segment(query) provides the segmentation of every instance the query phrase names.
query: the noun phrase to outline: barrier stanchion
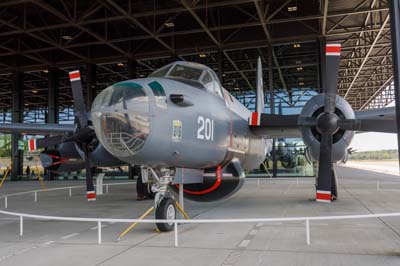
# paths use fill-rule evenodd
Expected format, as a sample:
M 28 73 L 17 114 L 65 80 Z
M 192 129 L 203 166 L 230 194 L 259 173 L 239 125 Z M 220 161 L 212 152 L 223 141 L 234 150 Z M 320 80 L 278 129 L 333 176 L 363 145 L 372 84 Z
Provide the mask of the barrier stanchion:
M 178 247 L 178 226 L 177 222 L 174 222 L 174 233 L 175 247 Z
M 37 191 L 35 191 L 34 194 L 34 202 L 37 202 Z
M 102 228 L 101 221 L 98 221 L 98 244 L 101 244 L 102 242 Z
M 9 208 L 8 207 L 8 197 L 6 196 L 4 197 L 4 201 L 5 209 Z
M 69 197 L 72 197 L 72 187 L 69 187 Z
M 306 233 L 307 245 L 310 245 L 310 228 L 309 221 L 307 218 L 306 223 Z
M 23 216 L 20 216 L 20 236 L 23 236 Z

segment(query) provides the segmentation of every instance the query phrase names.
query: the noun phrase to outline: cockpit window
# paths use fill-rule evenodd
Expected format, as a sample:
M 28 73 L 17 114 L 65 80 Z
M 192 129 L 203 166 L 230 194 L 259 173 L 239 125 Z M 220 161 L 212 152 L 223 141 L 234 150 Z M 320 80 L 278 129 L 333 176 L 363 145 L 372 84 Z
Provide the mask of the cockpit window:
M 212 79 L 209 73 L 207 71 L 202 80 L 203 85 L 204 84 L 206 84 L 211 82 L 212 80 Z
M 132 109 L 144 112 L 148 111 L 148 97 L 146 93 L 141 85 L 137 83 L 129 81 L 125 81 L 113 85 L 107 88 L 97 95 L 92 105 L 92 109 L 98 109 L 111 107 L 113 108 Z
M 163 67 L 156 71 L 150 74 L 149 77 L 164 77 L 168 72 L 171 67 L 171 65 L 166 65 L 168 66 Z
M 175 65 L 168 75 L 169 77 L 173 77 L 186 79 L 195 81 L 199 81 L 201 75 L 203 71 L 202 69 L 199 69 L 187 66 L 176 64 L 178 65 Z
M 109 101 L 106 106 L 112 106 L 123 102 L 124 101 L 128 102 L 130 100 L 134 98 L 142 97 L 146 96 L 145 92 L 141 89 L 132 89 L 131 87 L 127 87 L 123 86 L 121 87 L 117 86 L 113 88 L 113 92 Z

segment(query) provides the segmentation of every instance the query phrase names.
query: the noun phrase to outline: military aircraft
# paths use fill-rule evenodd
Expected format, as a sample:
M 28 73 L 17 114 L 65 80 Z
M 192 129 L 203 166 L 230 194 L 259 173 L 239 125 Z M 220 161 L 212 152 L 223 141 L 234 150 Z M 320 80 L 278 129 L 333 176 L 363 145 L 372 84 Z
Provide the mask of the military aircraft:
M 91 200 L 95 199 L 91 168 L 95 166 L 141 165 L 143 181 L 152 183 L 152 189 L 155 193 L 156 219 L 174 219 L 176 213 L 172 192 L 183 184 L 185 197 L 198 201 L 212 201 L 228 197 L 240 189 L 245 179 L 245 170 L 257 169 L 272 147 L 272 138 L 302 137 L 312 158 L 319 161 L 318 181 L 316 196 L 317 201 L 329 202 L 337 197 L 336 179 L 332 164 L 344 158 L 355 131 L 396 132 L 393 113 L 382 110 L 357 115 L 343 98 L 336 95 L 340 50 L 340 44 L 326 44 L 326 78 L 323 93 L 312 98 L 304 107 L 300 115 L 273 115 L 264 113 L 264 95 L 261 60 L 258 58 L 256 112 L 249 111 L 225 89 L 212 69 L 201 64 L 179 61 L 165 66 L 145 78 L 119 82 L 105 89 L 97 95 L 92 105 L 90 113 L 86 113 L 79 71 L 69 73 L 72 88 L 76 121 L 75 125 L 46 124 L 42 125 L 16 124 L 0 124 L 0 132 L 9 133 L 17 132 L 22 133 L 51 135 L 45 138 L 28 140 L 31 150 L 49 148 L 41 153 L 41 160 L 44 167 L 52 171 L 71 171 L 86 168 L 87 198 Z M 171 231 L 174 225 L 159 223 L 158 228 L 162 231 Z

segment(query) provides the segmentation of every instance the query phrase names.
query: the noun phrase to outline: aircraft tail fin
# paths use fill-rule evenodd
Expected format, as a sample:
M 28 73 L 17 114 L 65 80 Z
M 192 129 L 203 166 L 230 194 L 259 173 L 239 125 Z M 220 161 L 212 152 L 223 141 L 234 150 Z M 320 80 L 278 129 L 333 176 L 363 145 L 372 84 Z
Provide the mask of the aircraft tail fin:
M 258 57 L 257 68 L 257 86 L 256 105 L 256 112 L 261 113 L 265 112 L 264 111 L 264 95 L 263 76 L 262 72 L 263 74 L 261 59 L 262 58 Z

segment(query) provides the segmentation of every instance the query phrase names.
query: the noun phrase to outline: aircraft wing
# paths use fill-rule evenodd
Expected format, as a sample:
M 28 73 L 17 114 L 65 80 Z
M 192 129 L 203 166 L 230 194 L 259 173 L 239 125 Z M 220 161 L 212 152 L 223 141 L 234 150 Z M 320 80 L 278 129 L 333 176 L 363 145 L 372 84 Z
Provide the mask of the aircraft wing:
M 0 133 L 18 133 L 30 135 L 63 135 L 66 133 L 73 133 L 75 125 L 71 124 L 37 124 L 15 123 L 2 123 L 0 126 Z
M 317 119 L 313 117 L 303 117 L 299 115 L 275 115 L 263 113 L 253 112 L 249 119 L 249 126 L 254 134 L 271 138 L 294 138 L 301 137 L 301 127 L 311 127 L 316 125 Z M 357 118 L 353 119 L 343 119 L 343 121 L 339 121 L 339 126 L 344 129 L 359 132 L 370 132 L 397 133 L 397 129 L 395 119 L 395 108 L 382 108 L 380 109 L 360 111 L 355 112 Z
M 254 134 L 262 136 L 266 136 L 269 138 L 297 138 L 301 137 L 301 133 L 298 124 L 299 115 L 274 115 L 270 114 L 253 112 L 249 120 L 249 125 Z
M 395 107 L 388 107 L 384 108 L 374 109 L 370 109 L 359 111 L 355 111 L 356 118 L 361 119 L 383 119 L 387 120 L 391 119 L 395 120 L 396 118 L 396 116 Z

